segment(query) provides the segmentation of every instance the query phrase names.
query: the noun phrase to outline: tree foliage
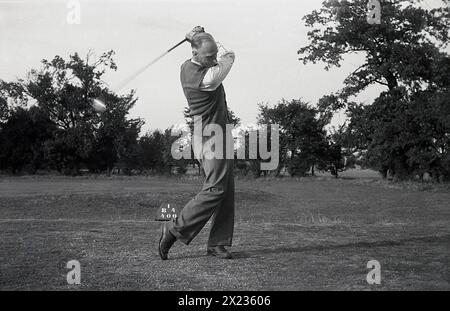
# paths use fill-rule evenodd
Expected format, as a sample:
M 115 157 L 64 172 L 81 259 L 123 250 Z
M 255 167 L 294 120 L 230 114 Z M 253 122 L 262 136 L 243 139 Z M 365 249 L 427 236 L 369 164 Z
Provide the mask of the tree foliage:
M 442 7 L 434 9 L 425 9 L 417 1 L 407 0 L 390 0 L 381 1 L 381 24 L 369 24 L 366 20 L 366 0 L 330 0 L 324 2 L 322 8 L 314 11 L 304 17 L 305 24 L 313 29 L 307 33 L 311 44 L 302 48 L 298 52 L 303 63 L 324 61 L 326 71 L 335 66 L 339 67 L 348 54 L 355 53 L 364 56 L 364 61 L 343 81 L 344 87 L 337 92 L 323 96 L 319 101 L 319 110 L 327 114 L 346 107 L 350 120 L 344 138 L 345 146 L 361 153 L 370 166 L 380 170 L 385 177 L 388 169 L 399 178 L 408 178 L 425 172 L 432 173 L 438 180 L 448 178 L 448 139 L 450 135 L 448 103 L 450 84 L 450 56 L 444 51 L 448 44 L 450 21 L 450 1 L 444 0 Z M 353 102 L 350 97 L 355 96 L 374 83 L 387 87 L 370 105 Z
M 9 153 L 17 146 L 18 141 L 12 133 L 15 128 L 24 141 L 32 139 L 27 131 L 36 130 L 47 134 L 39 137 L 43 156 L 39 157 L 41 165 L 34 161 L 32 166 L 36 169 L 44 164 L 61 172 L 75 174 L 83 167 L 96 171 L 110 169 L 119 162 L 127 162 L 136 148 L 138 135 L 143 122 L 139 119 L 129 119 L 127 115 L 137 100 L 133 91 L 128 94 L 120 96 L 112 92 L 101 79 L 107 70 L 116 70 L 117 67 L 113 59 L 114 51 L 108 51 L 93 61 L 91 52 L 83 59 L 76 53 L 69 56 L 68 61 L 56 55 L 51 61 L 43 60 L 41 69 L 31 69 L 26 78 L 13 82 L 0 81 L 0 116 L 3 121 L 1 134 L 3 145 L 2 151 L 3 157 L 2 166 L 16 171 L 19 169 Z M 90 104 L 89 98 L 102 98 L 108 109 L 100 115 L 93 110 Z M 30 128 L 19 130 L 21 126 L 31 126 Z M 37 122 L 35 116 L 40 116 Z
M 263 104 L 259 105 L 260 113 L 258 119 L 258 123 L 263 124 L 278 124 L 280 127 L 280 135 L 279 139 L 280 151 L 280 164 L 278 170 L 278 174 L 285 166 L 292 177 L 298 175 L 303 176 L 311 170 L 314 175 L 314 167 L 320 162 L 327 161 L 328 157 L 328 146 L 329 142 L 325 128 L 329 120 L 319 113 L 317 109 L 300 100 L 287 101 L 283 99 L 277 104 L 273 108 Z
M 437 81 L 433 78 L 444 73 L 441 66 L 441 62 L 448 62 L 447 55 L 441 50 L 448 45 L 450 18 L 450 10 L 448 5 L 441 8 L 428 10 L 418 6 L 416 0 L 387 0 L 381 1 L 381 24 L 369 24 L 366 19 L 367 0 L 340 1 L 336 0 L 324 1 L 322 8 L 314 11 L 303 18 L 307 27 L 314 28 L 307 33 L 311 44 L 298 50 L 299 58 L 305 64 L 309 62 L 315 63 L 319 61 L 324 62 L 326 71 L 335 66 L 340 66 L 346 55 L 354 53 L 364 56 L 364 62 L 344 80 L 344 88 L 329 98 L 326 102 L 334 108 L 342 108 L 349 96 L 357 94 L 373 84 L 378 84 L 386 86 L 391 90 L 400 85 L 408 86 L 412 89 L 421 89 L 426 83 L 433 84 Z M 449 0 L 444 0 L 445 4 L 450 4 Z

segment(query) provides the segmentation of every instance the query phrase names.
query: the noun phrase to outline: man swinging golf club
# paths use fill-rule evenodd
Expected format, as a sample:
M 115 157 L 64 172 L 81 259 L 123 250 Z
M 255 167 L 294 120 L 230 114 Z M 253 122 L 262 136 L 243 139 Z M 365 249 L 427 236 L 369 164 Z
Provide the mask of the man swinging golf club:
M 171 246 L 178 240 L 188 245 L 201 230 L 211 217 L 211 227 L 207 247 L 207 254 L 229 260 L 232 256 L 225 246 L 231 247 L 234 228 L 234 158 L 226 159 L 226 124 L 229 123 L 224 89 L 222 82 L 229 72 L 234 62 L 235 57 L 234 52 L 227 50 L 202 28 L 198 26 L 186 35 L 187 41 L 191 43 L 193 57 L 182 64 L 180 77 L 182 87 L 190 109 L 190 116 L 194 118 L 194 127 L 199 125 L 202 129 L 201 136 L 194 134 L 192 144 L 196 158 L 200 161 L 205 173 L 205 179 L 201 191 L 184 206 L 179 215 L 174 221 L 163 227 L 159 243 L 159 254 L 162 259 L 166 261 Z M 205 126 L 214 124 L 221 127 L 223 135 L 223 149 L 222 156 L 216 157 L 205 156 L 206 146 L 212 136 L 203 136 L 203 130 Z M 214 148 L 220 148 L 220 144 Z

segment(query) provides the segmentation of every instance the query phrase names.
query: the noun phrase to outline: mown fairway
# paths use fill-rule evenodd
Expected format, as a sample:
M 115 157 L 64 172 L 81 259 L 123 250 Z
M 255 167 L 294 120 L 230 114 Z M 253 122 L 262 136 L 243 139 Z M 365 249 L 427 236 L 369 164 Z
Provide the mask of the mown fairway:
M 161 223 L 154 221 L 157 202 L 164 201 L 182 206 L 201 188 L 201 179 L 186 179 L 155 177 L 106 178 L 22 177 L 1 177 L 0 182 L 0 289 L 116 290 L 121 289 L 160 290 L 380 290 L 450 289 L 450 193 L 447 188 L 420 189 L 420 187 L 393 185 L 373 177 L 346 178 L 337 180 L 330 178 L 314 178 L 270 180 L 236 180 L 236 221 L 233 251 L 235 259 L 227 261 L 205 256 L 205 249 L 208 227 L 187 247 L 178 242 L 169 255 L 170 260 L 161 262 L 156 251 Z M 81 265 L 81 285 L 68 285 L 66 281 L 67 261 L 77 259 Z M 374 259 L 381 263 L 381 285 L 367 285 L 367 262 Z

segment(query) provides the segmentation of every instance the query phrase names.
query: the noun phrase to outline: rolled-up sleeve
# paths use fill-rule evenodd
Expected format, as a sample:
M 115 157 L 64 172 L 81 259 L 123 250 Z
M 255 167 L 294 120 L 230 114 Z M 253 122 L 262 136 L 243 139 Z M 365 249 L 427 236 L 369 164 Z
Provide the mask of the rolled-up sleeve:
M 214 91 L 224 80 L 230 71 L 235 59 L 235 53 L 231 50 L 226 49 L 223 45 L 217 42 L 218 50 L 218 54 L 217 58 L 218 60 L 218 64 L 208 69 L 199 88 L 205 91 Z

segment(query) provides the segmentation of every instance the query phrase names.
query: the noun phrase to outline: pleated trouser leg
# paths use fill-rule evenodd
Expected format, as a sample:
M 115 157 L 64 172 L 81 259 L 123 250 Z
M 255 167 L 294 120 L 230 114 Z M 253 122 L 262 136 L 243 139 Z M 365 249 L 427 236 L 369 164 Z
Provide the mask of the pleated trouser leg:
M 169 231 L 179 240 L 185 244 L 188 245 L 201 230 L 205 225 L 210 218 L 211 220 L 211 227 L 208 242 L 208 246 L 216 246 L 218 245 L 231 246 L 234 228 L 234 214 L 235 210 L 234 201 L 234 159 L 208 159 L 202 157 L 202 165 L 206 176 L 201 191 L 184 206 L 179 215 L 174 221 Z

